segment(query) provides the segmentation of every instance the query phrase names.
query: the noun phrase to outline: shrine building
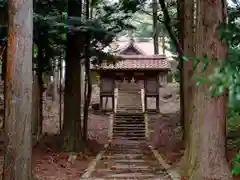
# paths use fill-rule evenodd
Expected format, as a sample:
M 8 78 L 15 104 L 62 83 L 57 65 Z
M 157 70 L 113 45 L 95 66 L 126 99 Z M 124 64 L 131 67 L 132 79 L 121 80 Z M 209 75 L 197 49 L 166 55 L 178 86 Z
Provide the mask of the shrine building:
M 159 112 L 159 93 L 159 88 L 167 83 L 167 75 L 171 68 L 171 64 L 170 63 L 165 55 L 148 55 L 141 49 L 137 45 L 134 41 L 130 41 L 126 46 L 115 52 L 116 55 L 121 57 L 123 59 L 116 62 L 115 65 L 103 62 L 100 66 L 96 67 L 92 67 L 91 70 L 97 72 L 100 77 L 100 106 L 102 110 L 107 111 L 119 111 L 118 107 L 125 97 L 125 101 L 129 101 L 129 108 L 127 109 L 126 103 L 122 106 L 125 106 L 125 110 L 132 110 L 146 112 Z M 110 105 L 108 107 L 104 106 L 110 101 Z

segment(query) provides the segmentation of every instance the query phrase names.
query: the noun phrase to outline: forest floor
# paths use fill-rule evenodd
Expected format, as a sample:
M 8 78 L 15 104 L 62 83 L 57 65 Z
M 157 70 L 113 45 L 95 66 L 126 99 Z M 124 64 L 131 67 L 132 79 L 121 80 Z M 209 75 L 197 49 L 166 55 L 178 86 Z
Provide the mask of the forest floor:
M 108 116 L 101 113 L 96 113 L 91 110 L 89 114 L 89 122 L 88 126 L 89 130 L 89 149 L 83 154 L 78 154 L 78 158 L 74 161 L 69 161 L 70 153 L 60 152 L 59 127 L 59 105 L 53 105 L 50 99 L 46 99 L 44 105 L 44 125 L 43 130 L 45 134 L 40 144 L 35 146 L 33 150 L 33 161 L 34 173 L 36 180 L 75 180 L 79 179 L 92 160 L 108 141 Z M 161 97 L 160 100 L 160 114 L 156 115 L 150 115 L 149 121 L 150 139 L 152 144 L 161 154 L 165 159 L 167 163 L 174 166 L 179 162 L 183 153 L 183 142 L 181 141 L 182 135 L 181 129 L 179 125 L 179 100 L 179 87 L 171 84 L 160 90 Z M 229 148 L 228 157 L 231 160 L 237 154 L 237 147 L 233 148 Z M 98 92 L 97 91 L 95 96 L 93 93 L 93 102 L 97 102 L 99 100 L 96 100 Z M 4 153 L 0 148 L 0 154 Z M 231 165 L 231 161 L 228 163 Z M 233 180 L 239 180 L 238 178 Z
M 34 173 L 37 180 L 72 180 L 79 179 L 86 169 L 91 161 L 96 155 L 104 146 L 108 140 L 108 116 L 103 114 L 97 114 L 91 111 L 90 111 L 89 115 L 88 128 L 89 131 L 88 136 L 89 140 L 88 145 L 88 150 L 82 154 L 78 154 L 76 159 L 74 161 L 70 160 L 71 153 L 61 152 L 60 142 L 59 133 L 59 112 L 58 108 L 50 107 L 52 106 L 50 100 L 45 105 L 45 118 L 43 131 L 47 134 L 42 140 L 40 144 L 36 146 L 33 150 L 33 157 Z

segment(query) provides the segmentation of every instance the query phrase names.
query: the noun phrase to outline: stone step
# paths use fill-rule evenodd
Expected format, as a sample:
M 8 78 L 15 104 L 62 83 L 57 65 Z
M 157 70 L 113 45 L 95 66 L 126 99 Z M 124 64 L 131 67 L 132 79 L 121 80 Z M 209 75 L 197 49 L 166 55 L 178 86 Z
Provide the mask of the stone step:
M 142 108 L 141 102 L 132 101 L 132 102 L 128 104 L 129 103 L 122 102 L 118 102 L 117 107 L 117 108 L 121 107 L 119 108 L 131 108 L 129 109 L 133 108 L 136 109 L 134 108 L 138 109 Z M 141 103 L 137 105 L 136 106 L 137 103 Z
M 104 155 L 103 157 L 106 157 L 111 159 L 114 158 L 112 159 L 117 158 L 131 159 L 135 158 L 133 159 L 141 158 L 145 155 L 141 153 L 130 154 L 132 153 L 124 153 L 126 154 L 120 153 L 122 154 L 118 153 L 120 154 L 115 153 L 115 154 Z
M 144 121 L 144 118 L 142 117 L 132 117 L 134 118 L 128 117 L 115 117 L 115 121 L 116 120 L 122 121 L 120 120 L 129 121 L 136 121 L 136 122 L 140 121 Z
M 145 133 L 144 132 L 142 133 L 130 133 L 118 132 L 114 132 L 113 135 L 115 137 L 119 136 L 123 137 L 121 136 L 130 138 L 137 137 L 145 137 Z
M 115 121 L 114 126 L 114 128 L 127 128 L 131 129 L 132 128 L 143 128 L 144 127 L 145 129 L 145 123 L 132 124 L 128 123 L 124 123 L 120 124 L 122 123 L 116 123 Z
M 163 170 L 152 170 L 152 168 L 150 167 L 146 168 L 146 167 L 141 169 L 141 168 L 138 169 L 133 166 L 132 167 L 126 166 L 121 166 L 125 168 L 103 168 L 105 167 L 101 168 L 97 168 L 99 169 L 95 172 L 97 173 L 112 174 L 112 173 L 117 174 L 136 173 L 147 174 L 153 174 L 153 172 L 155 176 L 158 175 L 163 175 L 167 173 Z M 142 167 L 144 167 L 143 165 Z
M 138 132 L 145 133 L 146 129 L 145 131 L 145 126 L 130 126 L 124 125 L 126 126 L 120 126 L 116 125 L 113 129 L 113 132 L 118 132 L 129 133 L 133 132 L 134 133 Z
M 120 141 L 116 140 L 112 140 L 112 142 L 110 146 L 111 147 L 116 145 L 119 146 L 125 145 L 134 146 L 145 146 L 146 149 L 148 143 L 147 142 L 146 140 L 142 141 L 136 140 L 122 140 Z
M 121 150 L 122 152 L 126 154 L 127 152 L 128 154 L 128 150 L 138 150 L 145 151 L 143 147 L 137 145 L 135 146 L 128 147 L 122 146 L 110 146 L 108 149 L 109 153 L 111 153 L 111 150 Z
M 126 103 L 124 104 L 129 104 L 135 102 L 140 102 L 141 104 L 141 96 L 137 97 L 139 96 L 134 96 L 136 95 L 129 93 L 131 94 L 123 95 L 118 95 L 118 99 L 119 101 L 117 102 Z M 131 100 L 131 101 L 128 100 L 132 99 Z
M 133 134 L 133 135 L 138 134 L 145 134 L 145 129 L 140 130 L 138 129 L 133 130 L 135 129 L 131 130 L 132 129 L 113 129 L 113 133 L 121 133 L 130 135 Z
M 126 118 L 116 118 L 113 120 L 120 122 L 145 122 L 144 119 L 140 119 L 134 118 L 136 119 Z
M 117 121 L 115 120 L 113 124 L 115 128 L 115 126 L 123 125 L 127 126 L 130 125 L 134 126 L 135 125 L 140 125 L 145 126 L 145 122 L 143 121 L 136 121 L 138 122 L 134 121 Z
M 142 150 L 143 152 L 143 148 L 139 147 L 134 147 L 136 148 L 132 147 L 127 147 L 129 148 L 121 147 L 109 147 L 109 151 L 111 151 L 108 153 L 113 153 L 113 151 L 118 151 L 124 154 L 125 152 L 125 154 L 128 153 L 134 153 L 131 151 L 139 151 L 140 154 Z
M 146 163 L 146 161 L 142 159 L 121 159 L 113 161 L 113 163 Z
M 145 122 L 135 122 L 121 121 L 116 121 L 113 123 L 113 127 L 122 127 L 124 126 L 127 127 L 125 126 L 130 127 L 145 127 Z
M 144 118 L 142 117 L 136 117 L 132 118 L 128 117 L 115 117 L 115 120 L 118 121 L 124 120 L 125 121 L 136 121 L 136 122 L 140 121 L 144 121 Z
M 145 134 L 138 134 L 134 135 L 120 134 L 113 134 L 113 137 L 116 138 L 120 138 L 135 139 L 141 139 L 145 138 Z
M 139 127 L 135 128 L 129 127 L 121 128 L 123 127 L 118 128 L 120 127 L 114 127 L 113 129 L 113 133 L 116 132 L 130 133 L 133 132 L 131 133 L 136 133 L 140 132 L 141 133 L 145 133 L 145 127 Z
M 92 180 L 96 180 L 95 176 L 101 180 L 101 178 L 105 178 L 103 180 L 133 180 L 171 180 L 168 175 L 164 168 L 160 165 L 148 147 L 146 143 L 135 141 L 121 141 L 121 143 L 117 143 L 118 141 L 113 140 L 98 164 L 90 179 Z
M 116 113 L 115 117 L 119 117 L 117 116 L 122 117 L 144 117 L 143 113 L 125 113 L 119 112 L 121 113 Z
M 129 127 L 128 130 L 139 130 L 140 129 L 141 131 L 141 127 L 143 129 L 145 129 L 145 123 L 138 123 L 124 122 L 114 122 L 113 126 L 114 125 L 113 129 L 114 128 L 116 128 L 121 127 L 119 128 L 124 127 Z M 132 127 L 136 127 L 137 128 L 132 128 Z
M 137 126 L 133 125 L 131 126 L 125 125 L 127 126 L 115 126 L 114 125 L 113 130 L 123 130 L 121 129 L 128 130 L 132 130 L 130 131 L 139 130 L 144 130 L 145 132 L 145 125 L 141 126 Z
M 128 129 L 125 130 L 123 129 L 118 130 L 120 129 L 113 129 L 113 133 L 120 134 L 125 134 L 132 135 L 130 134 L 134 135 L 141 134 L 145 134 L 145 130 L 143 129 L 141 130 L 137 129 L 139 130 L 135 129 L 136 130 L 132 129 L 134 130 Z
M 133 165 L 141 165 L 145 164 L 154 165 L 158 165 L 158 162 L 155 161 L 157 160 L 153 157 L 147 158 L 146 160 L 146 156 L 145 158 L 137 159 L 116 159 L 114 160 L 110 159 L 110 161 L 107 161 L 103 163 L 106 164 L 112 164 L 116 163 L 120 164 Z
M 125 99 L 126 100 L 128 101 L 125 101 L 125 103 L 129 103 L 134 101 L 133 100 L 137 101 L 138 103 L 140 101 L 141 103 L 141 95 L 136 95 L 132 93 L 127 93 L 129 94 L 121 94 L 119 95 L 118 93 L 118 98 L 120 102 L 124 102 Z M 131 98 L 131 101 L 128 100 L 130 100 Z
M 134 107 L 122 106 L 124 107 L 119 106 L 116 108 L 118 113 L 118 110 L 133 111 L 137 111 L 141 112 L 142 111 L 142 107 Z
M 117 136 L 113 136 L 114 141 L 115 140 L 119 139 L 124 140 L 136 140 L 143 141 L 147 139 L 144 137 L 129 137 Z
M 130 113 L 142 113 L 142 109 L 135 109 L 131 110 L 123 108 L 121 109 L 117 109 L 117 113 L 127 113 L 125 114 Z
M 129 166 L 125 165 L 127 166 L 124 166 L 120 167 L 120 166 L 116 168 L 115 167 L 107 168 L 98 168 L 98 171 L 97 169 L 96 173 L 101 172 L 99 173 L 104 173 L 108 174 L 111 173 L 109 172 L 118 174 L 131 173 L 141 173 L 145 174 L 154 173 L 155 175 L 158 174 L 162 174 L 166 173 L 162 170 L 161 172 L 161 170 L 157 171 L 158 170 L 154 171 L 150 168 L 152 167 L 145 168 L 141 168 L 137 169 L 136 167 L 132 166 L 133 167 Z M 143 165 L 142 167 L 144 167 Z
M 116 178 L 131 178 L 135 177 L 136 179 L 136 177 L 141 178 L 153 178 L 156 176 L 153 174 L 137 173 L 128 173 L 114 174 L 115 173 L 107 175 L 107 177 Z
M 144 119 L 144 116 L 143 115 L 135 116 L 129 116 L 121 115 L 117 115 L 113 117 L 115 117 L 115 119 L 139 119 L 137 120 L 141 119 L 139 120 Z M 123 110 L 122 112 L 124 112 Z M 128 111 L 128 113 L 129 113 L 129 112 Z

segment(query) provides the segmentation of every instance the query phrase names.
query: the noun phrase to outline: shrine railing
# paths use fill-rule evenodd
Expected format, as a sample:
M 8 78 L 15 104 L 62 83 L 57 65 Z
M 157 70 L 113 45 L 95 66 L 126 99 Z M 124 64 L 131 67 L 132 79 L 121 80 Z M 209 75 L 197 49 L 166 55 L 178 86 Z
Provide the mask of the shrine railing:
M 145 94 L 144 89 L 141 89 L 141 96 L 142 110 L 143 114 L 145 111 Z
M 148 115 L 146 111 L 145 110 L 145 90 L 143 89 L 141 89 L 141 95 L 142 107 L 142 111 L 144 115 L 145 129 L 145 135 L 146 139 L 149 139 L 149 124 Z
M 118 96 L 118 88 L 115 88 L 114 91 L 114 108 L 113 106 L 114 110 L 114 114 L 115 113 L 117 112 L 117 108 Z

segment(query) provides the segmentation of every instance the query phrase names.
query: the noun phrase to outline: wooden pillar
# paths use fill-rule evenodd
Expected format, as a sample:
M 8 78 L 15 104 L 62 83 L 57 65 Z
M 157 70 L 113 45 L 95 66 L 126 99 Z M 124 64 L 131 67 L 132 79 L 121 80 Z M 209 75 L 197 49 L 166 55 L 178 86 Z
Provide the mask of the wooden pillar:
M 159 94 L 160 96 L 159 91 L 159 86 L 160 88 L 159 83 L 159 79 L 160 73 L 157 73 L 156 80 L 157 87 L 156 92 L 157 93 L 156 100 L 156 110 L 158 114 L 160 111 L 160 110 L 159 107 L 160 109 L 159 104 Z
M 159 101 L 159 93 L 156 98 L 156 110 L 158 114 L 160 112 Z
M 108 97 L 112 98 L 112 102 L 111 100 L 112 105 L 112 109 L 109 111 L 114 111 L 114 102 L 115 104 L 114 97 L 114 93 L 115 83 L 114 78 L 116 77 L 110 74 L 107 75 L 107 76 L 103 73 L 101 73 L 100 76 L 100 107 L 102 111 L 104 109 L 103 104 L 103 98 L 108 98 Z

